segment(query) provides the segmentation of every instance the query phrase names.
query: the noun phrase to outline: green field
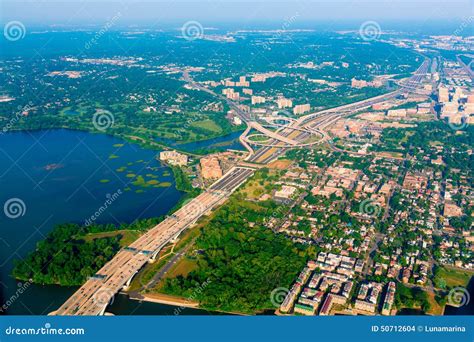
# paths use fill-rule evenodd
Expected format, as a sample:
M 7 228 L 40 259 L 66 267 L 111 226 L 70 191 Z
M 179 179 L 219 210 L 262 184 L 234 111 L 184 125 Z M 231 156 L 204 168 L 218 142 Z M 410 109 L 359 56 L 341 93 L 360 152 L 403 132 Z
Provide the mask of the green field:
M 85 235 L 81 238 L 85 241 L 91 241 L 95 239 L 100 239 L 110 237 L 120 237 L 120 246 L 125 247 L 129 245 L 139 237 L 140 232 L 135 230 L 118 230 L 116 231 L 96 233 L 93 233 Z
M 445 266 L 438 268 L 435 272 L 435 277 L 434 281 L 436 286 L 442 288 L 462 287 L 466 287 L 469 281 L 474 274 L 472 271 L 461 270 Z
M 214 133 L 221 133 L 223 129 L 212 120 L 203 120 L 201 121 L 193 122 L 191 125 L 191 126 L 201 128 L 210 131 Z

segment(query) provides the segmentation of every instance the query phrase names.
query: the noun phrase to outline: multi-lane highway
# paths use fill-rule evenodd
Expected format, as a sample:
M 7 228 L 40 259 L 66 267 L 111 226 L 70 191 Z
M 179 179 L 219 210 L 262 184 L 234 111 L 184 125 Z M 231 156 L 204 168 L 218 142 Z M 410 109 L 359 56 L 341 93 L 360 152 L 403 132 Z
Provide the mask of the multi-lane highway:
M 431 60 L 426 58 L 420 66 L 411 77 L 401 85 L 407 84 L 408 86 L 389 93 L 378 96 L 361 101 L 329 109 L 306 115 L 300 118 L 292 125 L 313 129 L 323 129 L 329 126 L 336 121 L 345 116 L 351 115 L 368 108 L 375 104 L 387 101 L 419 87 L 420 84 L 427 73 L 431 64 Z M 284 152 L 285 148 L 279 146 L 284 145 L 275 139 L 271 142 L 274 146 L 267 146 L 260 149 L 247 159 L 248 161 L 256 163 L 266 163 L 278 157 Z M 306 132 L 298 132 L 288 129 L 286 131 L 283 129 L 277 133 L 283 136 L 289 136 L 298 141 L 305 141 L 311 135 Z
M 117 253 L 115 257 L 106 264 L 77 291 L 56 311 L 51 314 L 58 315 L 99 315 L 103 314 L 112 297 L 128 285 L 135 274 L 148 262 L 153 261 L 157 254 L 163 246 L 176 237 L 185 229 L 192 225 L 203 215 L 221 203 L 255 171 L 248 168 L 237 167 L 232 169 L 206 191 L 185 205 L 180 209 L 143 235 L 130 245 Z
M 456 57 L 458 62 L 461 66 L 464 69 L 471 79 L 472 80 L 474 80 L 474 72 L 472 68 L 473 60 L 467 65 L 462 59 L 461 56 L 463 55 L 457 55 Z
M 186 204 L 180 209 L 144 234 L 128 247 L 121 250 L 62 305 L 59 309 L 52 313 L 56 315 L 102 315 L 113 296 L 129 285 L 132 278 L 147 262 L 152 262 L 160 250 L 170 241 L 176 238 L 182 231 L 191 226 L 203 215 L 222 203 L 243 183 L 254 173 L 254 169 L 247 167 L 234 167 L 220 179 L 210 186 L 208 190 Z M 367 108 L 376 103 L 382 102 L 401 94 L 403 90 L 399 90 L 387 94 L 355 103 L 307 115 L 292 123 L 293 128 L 304 127 L 305 130 L 286 128 L 279 129 L 278 134 L 294 141 L 303 142 L 311 135 L 307 130 L 316 129 L 324 129 L 342 117 Z M 277 144 L 285 145 L 282 141 L 274 140 L 275 146 L 262 148 L 258 150 L 247 159 L 248 163 L 267 163 L 284 153 L 285 149 Z M 410 78 L 409 82 L 419 84 L 426 73 L 430 64 L 429 60 L 425 60 L 415 74 Z M 240 113 L 247 123 L 249 118 Z

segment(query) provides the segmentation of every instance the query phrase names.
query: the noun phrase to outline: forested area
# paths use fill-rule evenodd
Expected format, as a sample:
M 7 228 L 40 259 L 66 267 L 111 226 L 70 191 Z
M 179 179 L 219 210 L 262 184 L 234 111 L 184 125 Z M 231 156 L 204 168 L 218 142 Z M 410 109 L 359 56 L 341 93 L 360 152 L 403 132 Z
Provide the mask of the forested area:
M 294 281 L 295 277 L 303 268 L 312 248 L 296 244 L 281 234 L 277 234 L 262 225 L 261 221 L 276 209 L 270 202 L 263 204 L 247 203 L 236 195 L 223 207 L 218 211 L 210 222 L 203 227 L 196 246 L 199 252 L 197 257 L 198 269 L 191 272 L 185 277 L 180 276 L 166 281 L 163 291 L 170 294 L 186 297 L 191 295 L 200 301 L 202 307 L 217 310 L 253 313 L 268 309 L 274 308 L 270 300 L 271 291 L 279 287 L 289 288 Z M 198 287 L 203 291 L 195 291 Z
M 13 276 L 17 279 L 25 281 L 29 280 L 39 284 L 57 284 L 67 286 L 80 285 L 96 272 L 121 249 L 120 241 L 123 237 L 123 233 L 112 234 L 90 238 L 92 234 L 129 230 L 134 231 L 143 231 L 148 229 L 159 222 L 161 218 L 154 218 L 137 221 L 130 224 L 123 224 L 118 227 L 112 224 L 83 226 L 71 223 L 58 225 L 48 234 L 46 238 L 38 243 L 36 250 L 29 254 L 25 259 L 17 261 L 13 270 Z

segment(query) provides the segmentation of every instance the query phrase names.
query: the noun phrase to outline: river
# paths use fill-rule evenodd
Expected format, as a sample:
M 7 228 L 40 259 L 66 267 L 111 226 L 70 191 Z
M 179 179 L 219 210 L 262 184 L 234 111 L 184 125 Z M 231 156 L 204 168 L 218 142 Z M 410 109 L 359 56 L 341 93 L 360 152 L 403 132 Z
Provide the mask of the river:
M 120 189 L 121 195 L 98 217 L 97 222 L 126 223 L 139 219 L 164 215 L 179 201 L 183 194 L 175 188 L 172 172 L 155 159 L 157 153 L 106 135 L 67 130 L 51 130 L 47 131 L 17 132 L 0 135 L 0 301 L 7 304 L 6 314 L 47 314 L 55 309 L 74 292 L 75 288 L 54 286 L 24 285 L 10 277 L 14 261 L 23 258 L 34 249 L 38 241 L 42 240 L 56 224 L 68 222 L 83 222 L 100 208 L 109 197 Z M 172 307 L 156 304 L 142 304 L 131 301 L 119 295 L 113 306 L 115 314 L 141 313 L 172 314 Z M 154 180 L 150 185 L 131 184 L 136 176 L 143 176 L 145 181 Z M 20 212 L 4 211 L 4 205 L 13 200 Z
M 170 139 L 157 138 L 156 140 L 161 143 L 165 144 L 169 146 L 186 152 L 193 153 L 202 154 L 212 152 L 220 152 L 224 151 L 228 149 L 239 150 L 245 150 L 241 144 L 239 138 L 243 131 L 239 131 L 230 133 L 223 136 L 194 142 L 184 143 L 179 144 Z

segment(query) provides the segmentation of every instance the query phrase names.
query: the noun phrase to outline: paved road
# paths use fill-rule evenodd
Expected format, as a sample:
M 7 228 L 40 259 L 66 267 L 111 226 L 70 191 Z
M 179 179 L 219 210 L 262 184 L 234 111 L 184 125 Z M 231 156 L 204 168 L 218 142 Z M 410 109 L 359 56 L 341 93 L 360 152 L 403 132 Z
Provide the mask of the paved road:
M 468 65 L 466 65 L 462 59 L 459 57 L 462 55 L 457 55 L 456 57 L 458 62 L 459 62 L 462 68 L 464 69 L 471 79 L 472 80 L 474 80 L 474 72 L 470 66 L 472 62 Z
M 130 246 L 119 251 L 114 258 L 105 265 L 77 291 L 53 314 L 60 315 L 99 315 L 103 314 L 112 297 L 128 284 L 132 278 L 146 263 L 155 258 L 160 249 L 184 230 L 194 224 L 197 219 L 220 204 L 254 172 L 252 169 L 238 167 L 233 169 L 206 191 L 185 205 L 179 210 L 143 235 L 134 242 Z
M 234 167 L 206 191 L 185 205 L 172 215 L 148 231 L 129 246 L 121 250 L 77 291 L 56 311 L 51 314 L 60 315 L 102 315 L 113 296 L 129 284 L 133 276 L 148 262 L 154 259 L 161 248 L 187 228 L 191 226 L 204 214 L 215 208 L 228 198 L 232 193 L 254 173 L 253 169 L 246 167 Z M 342 117 L 399 95 L 403 91 L 397 91 L 374 98 L 312 114 L 301 118 L 297 124 L 311 128 L 325 128 Z M 264 147 L 256 152 L 248 161 L 262 163 L 267 163 L 284 153 L 285 149 L 276 147 Z M 291 129 L 283 130 L 279 133 L 297 141 L 303 141 L 309 137 L 309 133 L 297 131 Z M 412 78 L 418 82 L 427 69 L 429 62 L 425 61 Z M 247 123 L 249 118 L 232 102 L 231 104 Z M 207 88 L 202 89 L 209 92 Z

